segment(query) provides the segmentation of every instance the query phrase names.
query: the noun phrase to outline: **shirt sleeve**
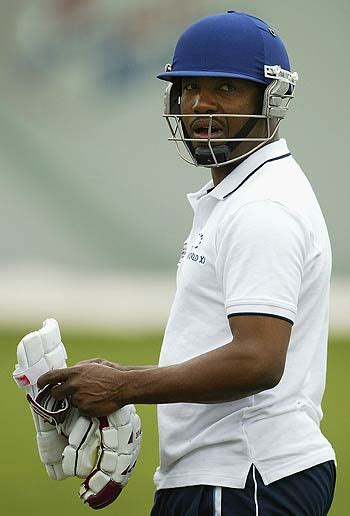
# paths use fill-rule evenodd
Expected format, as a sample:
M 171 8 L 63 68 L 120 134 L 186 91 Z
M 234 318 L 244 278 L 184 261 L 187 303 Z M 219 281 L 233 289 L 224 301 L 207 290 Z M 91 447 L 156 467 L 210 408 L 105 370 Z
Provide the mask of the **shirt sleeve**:
M 299 216 L 278 202 L 266 200 L 249 203 L 242 207 L 233 215 L 224 220 L 217 236 L 217 255 L 216 268 L 218 280 L 222 287 L 224 295 L 226 312 L 228 317 L 245 314 L 263 314 L 283 318 L 294 324 L 297 312 L 298 300 L 310 236 L 310 232 L 305 223 Z

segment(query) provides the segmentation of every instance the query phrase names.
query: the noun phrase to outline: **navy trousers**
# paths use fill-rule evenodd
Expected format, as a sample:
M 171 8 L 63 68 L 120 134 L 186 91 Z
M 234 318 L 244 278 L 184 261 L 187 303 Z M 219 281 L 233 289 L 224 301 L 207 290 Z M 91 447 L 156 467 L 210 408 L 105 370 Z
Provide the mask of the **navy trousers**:
M 245 488 L 238 489 L 201 485 L 157 490 L 151 516 L 326 516 L 332 503 L 334 493 L 336 477 L 336 469 L 333 461 L 329 461 L 286 477 L 265 486 L 258 471 L 252 466 L 248 475 Z

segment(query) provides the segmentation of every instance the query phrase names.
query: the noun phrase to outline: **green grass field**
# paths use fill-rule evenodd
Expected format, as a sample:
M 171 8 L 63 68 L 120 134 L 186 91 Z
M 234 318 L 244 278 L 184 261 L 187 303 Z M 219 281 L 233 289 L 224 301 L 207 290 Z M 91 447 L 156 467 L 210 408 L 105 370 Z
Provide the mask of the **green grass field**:
M 0 330 L 0 344 L 3 351 L 4 362 L 1 367 L 2 403 L 2 415 L 1 436 L 2 450 L 1 485 L 2 489 L 1 502 L 1 515 L 18 516 L 25 514 L 29 516 L 76 516 L 91 513 L 90 509 L 82 504 L 77 494 L 79 485 L 79 479 L 69 479 L 59 483 L 50 480 L 38 459 L 31 416 L 23 394 L 10 377 L 14 367 L 16 346 L 21 337 L 31 328 L 15 330 Z M 329 356 L 329 367 L 326 394 L 324 400 L 324 410 L 323 431 L 336 448 L 338 463 L 338 480 L 335 501 L 331 512 L 331 516 L 347 516 L 350 512 L 347 499 L 347 490 L 350 483 L 349 421 L 348 398 L 350 383 L 347 367 L 350 362 L 350 338 L 334 338 L 330 339 Z M 156 364 L 162 335 L 114 335 L 71 333 L 63 331 L 63 339 L 69 352 L 70 364 L 85 358 L 103 357 L 126 364 Z M 148 516 L 152 502 L 154 488 L 152 478 L 154 470 L 158 462 L 158 448 L 155 406 L 139 406 L 138 411 L 143 421 L 143 444 L 137 467 L 129 485 L 114 504 L 103 510 L 103 514 L 121 514 L 129 516 Z

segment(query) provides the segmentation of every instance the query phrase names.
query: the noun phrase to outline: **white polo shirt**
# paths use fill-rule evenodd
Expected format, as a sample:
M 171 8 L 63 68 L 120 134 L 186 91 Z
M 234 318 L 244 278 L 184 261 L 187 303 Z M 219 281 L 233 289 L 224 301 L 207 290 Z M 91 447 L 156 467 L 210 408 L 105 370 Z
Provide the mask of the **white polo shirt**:
M 154 478 L 157 488 L 164 488 L 203 484 L 243 489 L 251 463 L 256 466 L 265 484 L 331 459 L 335 459 L 334 450 L 318 428 L 322 417 L 321 401 L 325 386 L 331 253 L 327 229 L 317 200 L 307 179 L 291 155 L 283 139 L 262 148 L 250 156 L 216 187 L 210 182 L 197 193 L 187 195 L 194 212 L 193 226 L 181 256 L 177 279 L 177 290 L 164 337 L 159 364 L 163 366 L 182 362 L 226 344 L 232 340 L 228 317 L 238 314 L 265 314 L 289 320 L 293 325 L 283 377 L 276 387 L 236 401 L 215 404 L 183 403 L 158 405 L 158 414 L 160 445 L 160 464 Z

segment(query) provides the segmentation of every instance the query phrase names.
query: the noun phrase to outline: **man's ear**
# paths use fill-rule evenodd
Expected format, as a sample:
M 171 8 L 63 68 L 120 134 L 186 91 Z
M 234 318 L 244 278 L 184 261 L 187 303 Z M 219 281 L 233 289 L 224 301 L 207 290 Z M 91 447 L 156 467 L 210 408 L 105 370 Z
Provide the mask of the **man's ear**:
M 264 95 L 266 87 L 265 85 L 256 83 L 257 91 L 257 106 L 255 115 L 256 114 L 262 114 L 263 105 L 264 99 Z

